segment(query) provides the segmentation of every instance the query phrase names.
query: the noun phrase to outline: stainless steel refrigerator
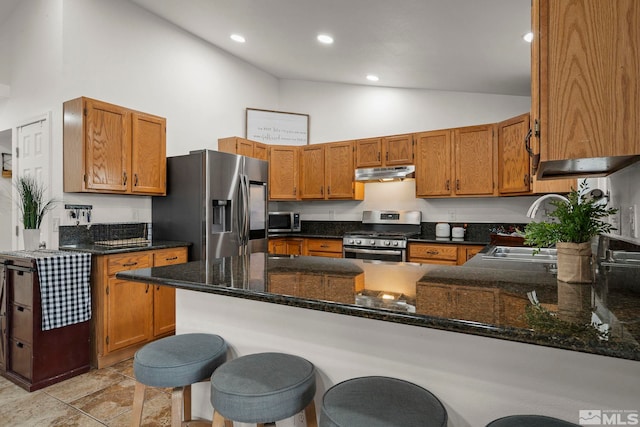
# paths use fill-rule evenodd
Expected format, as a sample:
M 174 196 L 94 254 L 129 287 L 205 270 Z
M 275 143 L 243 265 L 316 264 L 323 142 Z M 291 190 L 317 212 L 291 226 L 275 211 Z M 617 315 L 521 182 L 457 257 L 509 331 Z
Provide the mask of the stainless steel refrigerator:
M 152 197 L 152 235 L 154 240 L 175 240 L 192 242 L 189 252 L 189 261 L 202 260 L 267 251 L 267 202 L 268 162 L 238 155 L 209 150 L 191 151 L 188 155 L 167 158 L 167 195 L 163 197 L 156 196 Z

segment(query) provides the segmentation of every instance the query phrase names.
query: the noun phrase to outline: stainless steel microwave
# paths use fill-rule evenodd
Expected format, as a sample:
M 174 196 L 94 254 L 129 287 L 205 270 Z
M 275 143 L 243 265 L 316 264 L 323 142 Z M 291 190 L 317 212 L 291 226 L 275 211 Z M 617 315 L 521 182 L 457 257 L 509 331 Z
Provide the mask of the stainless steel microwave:
M 301 232 L 300 212 L 269 212 L 268 217 L 268 231 L 273 233 L 284 232 Z

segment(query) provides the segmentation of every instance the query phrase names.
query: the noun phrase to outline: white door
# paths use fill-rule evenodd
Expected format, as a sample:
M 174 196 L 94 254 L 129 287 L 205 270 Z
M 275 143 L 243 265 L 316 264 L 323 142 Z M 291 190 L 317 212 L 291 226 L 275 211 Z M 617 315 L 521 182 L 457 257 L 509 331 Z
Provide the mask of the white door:
M 15 177 L 29 175 L 33 176 L 44 185 L 44 200 L 49 200 L 52 196 L 51 186 L 50 127 L 50 113 L 29 121 L 22 125 L 17 127 L 17 132 L 14 169 Z M 49 249 L 52 243 L 51 226 L 51 212 L 43 218 L 41 225 L 40 241 L 44 241 Z M 22 234 L 23 227 L 19 210 L 16 215 L 17 223 L 17 246 L 20 250 L 24 247 Z M 13 198 L 17 201 L 17 195 L 15 189 Z

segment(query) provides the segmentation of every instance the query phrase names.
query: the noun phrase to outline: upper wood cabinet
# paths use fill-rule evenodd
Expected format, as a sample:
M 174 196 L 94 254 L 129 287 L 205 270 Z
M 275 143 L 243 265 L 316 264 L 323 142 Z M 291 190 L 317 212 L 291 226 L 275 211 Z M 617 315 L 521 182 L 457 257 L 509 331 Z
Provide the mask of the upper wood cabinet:
M 455 177 L 454 194 L 458 196 L 484 196 L 497 194 L 494 183 L 496 179 L 494 138 L 494 125 L 481 125 L 454 129 L 454 136 Z
M 414 164 L 413 143 L 413 134 L 405 134 L 385 137 L 356 140 L 356 168 L 362 168 L 405 165 Z
M 416 197 L 449 196 L 452 194 L 451 180 L 452 166 L 452 145 L 451 143 L 452 133 L 451 129 L 437 131 L 425 132 L 416 135 L 416 170 L 415 174 L 416 184 Z
M 81 97 L 64 103 L 63 139 L 64 161 L 64 192 L 82 192 L 147 195 L 166 195 L 166 119 L 89 98 Z
M 421 133 L 416 135 L 416 196 L 422 197 L 481 196 L 488 196 L 497 195 L 494 186 L 496 169 L 494 163 L 494 125 L 475 126 Z
M 268 145 L 269 177 L 269 200 L 297 200 L 300 198 L 298 186 L 299 156 L 299 146 L 292 146 Z
M 551 0 L 532 0 L 532 26 L 534 33 L 532 48 L 532 108 L 533 148 L 540 160 L 538 178 L 612 172 L 640 158 L 640 105 L 640 64 L 638 57 L 640 34 L 640 3 L 636 0 L 618 0 L 614 1 L 588 0 L 561 1 Z
M 268 145 L 259 142 L 237 137 L 218 138 L 218 149 L 219 151 L 242 155 L 267 161 L 268 157 Z
M 539 180 L 531 173 L 533 161 L 527 151 L 525 141 L 530 126 L 528 113 L 511 118 L 498 124 L 498 186 L 500 195 L 521 195 L 545 193 L 566 193 L 577 187 L 576 179 L 565 179 Z
M 525 140 L 529 127 L 529 113 L 527 113 L 501 122 L 497 124 L 498 138 L 498 191 L 502 195 L 529 193 L 530 189 L 530 157 L 525 147 Z
M 362 200 L 364 196 L 364 184 L 354 182 L 354 141 L 345 141 L 332 143 L 308 145 L 301 148 L 301 199 L 319 199 L 323 200 L 336 199 Z

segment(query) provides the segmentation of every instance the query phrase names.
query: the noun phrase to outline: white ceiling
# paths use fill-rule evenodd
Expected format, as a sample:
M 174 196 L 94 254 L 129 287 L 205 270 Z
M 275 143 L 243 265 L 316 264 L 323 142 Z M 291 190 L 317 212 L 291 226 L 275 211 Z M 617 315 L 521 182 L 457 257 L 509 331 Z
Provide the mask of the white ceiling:
M 530 29 L 530 0 L 129 0 L 201 38 L 279 78 L 395 87 L 461 91 L 530 96 L 530 45 L 522 40 L 522 35 Z M 336 42 L 330 46 L 322 45 L 314 39 L 320 31 L 332 35 Z M 233 32 L 243 34 L 247 41 L 243 44 L 234 43 L 229 37 Z M 378 83 L 369 83 L 364 77 L 371 73 L 381 77 Z

